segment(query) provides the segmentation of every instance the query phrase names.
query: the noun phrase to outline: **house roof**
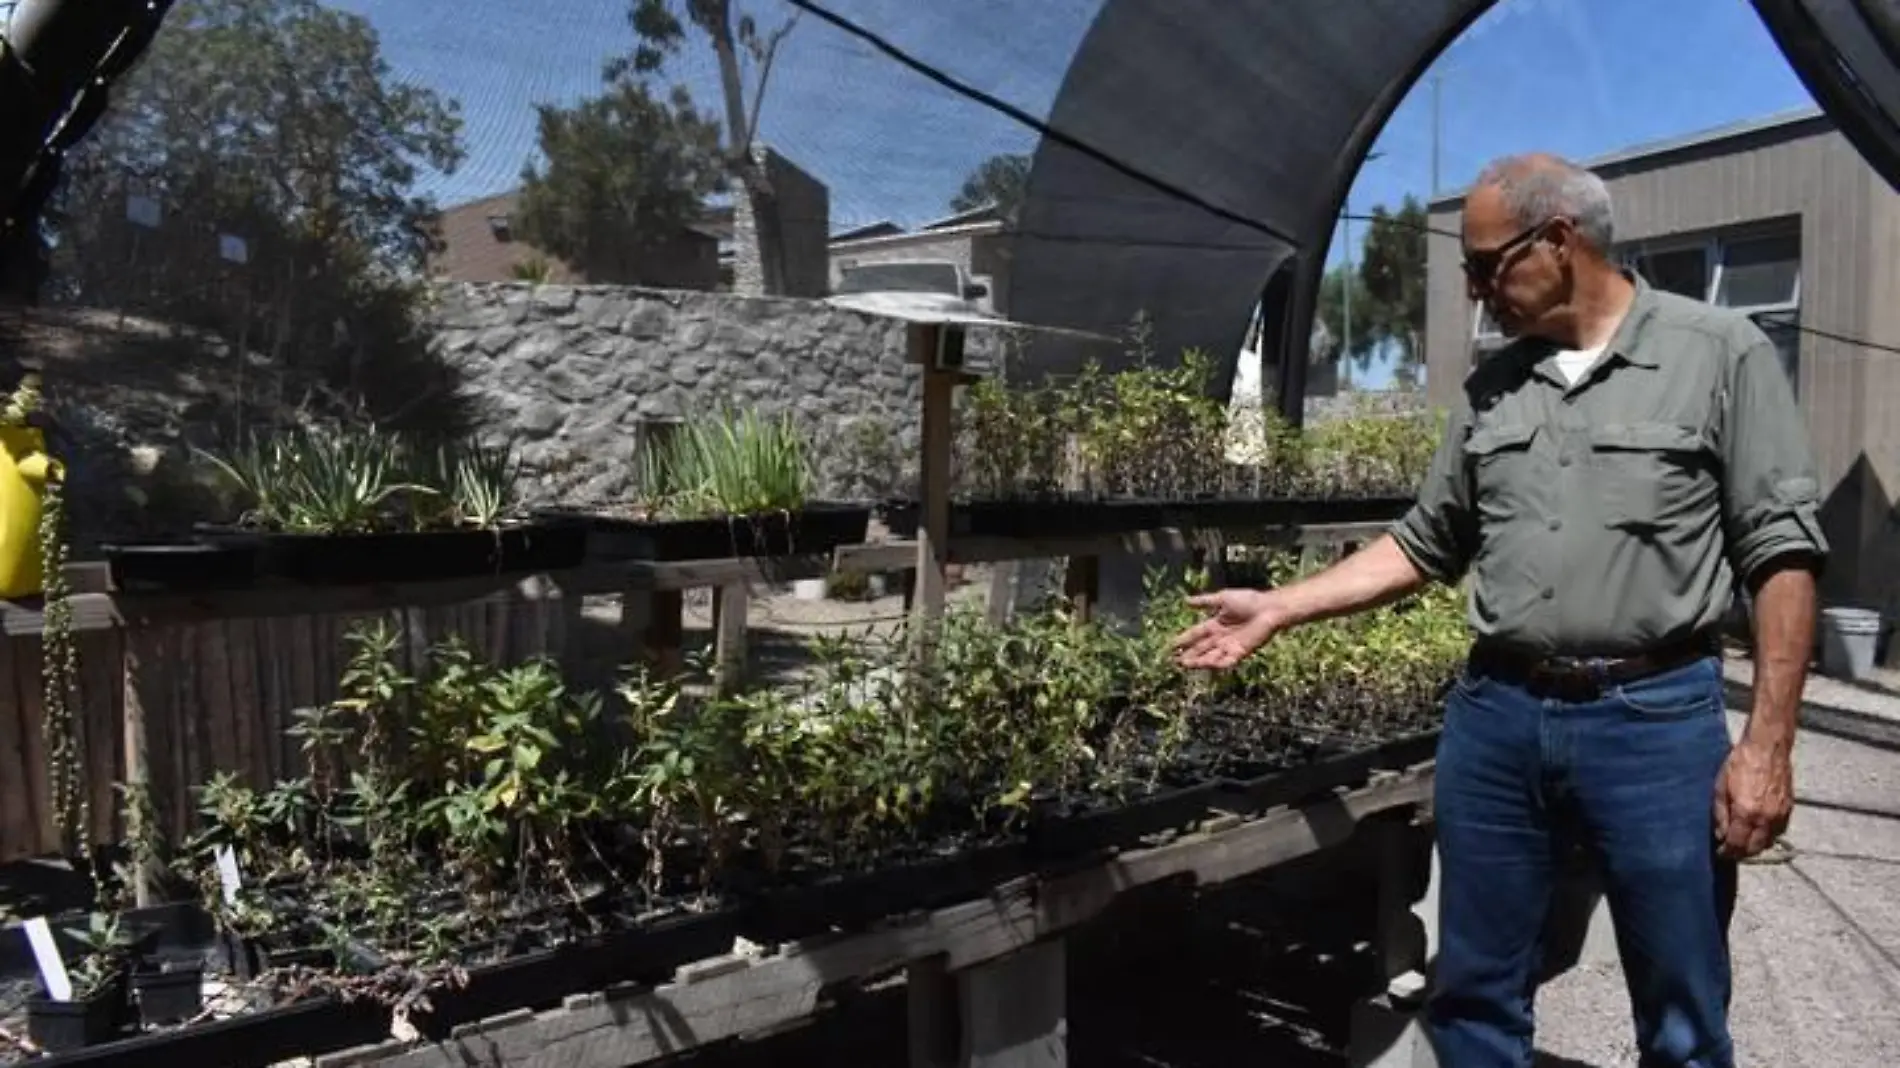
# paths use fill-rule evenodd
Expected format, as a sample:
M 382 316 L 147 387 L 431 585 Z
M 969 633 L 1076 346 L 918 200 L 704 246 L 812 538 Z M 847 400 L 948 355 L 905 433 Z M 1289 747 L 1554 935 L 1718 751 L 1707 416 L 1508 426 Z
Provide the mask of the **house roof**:
M 919 229 L 924 231 L 950 228 L 981 222 L 994 221 L 1001 219 L 997 203 L 992 202 L 969 210 L 957 213 L 947 217 L 923 224 Z
M 1717 146 L 1723 142 L 1760 134 L 1786 130 L 1812 124 L 1817 132 L 1833 128 L 1833 124 L 1821 109 L 1809 106 L 1735 122 L 1670 138 L 1636 144 L 1584 161 L 1581 165 L 1592 170 L 1620 167 L 1651 161 L 1657 157 L 1687 150 Z M 1428 202 L 1431 208 L 1448 207 L 1462 202 L 1471 187 L 1467 186 L 1433 198 Z
M 835 242 L 857 240 L 866 238 L 888 236 L 904 233 L 903 228 L 893 221 L 886 219 L 847 229 L 831 235 L 829 241 Z

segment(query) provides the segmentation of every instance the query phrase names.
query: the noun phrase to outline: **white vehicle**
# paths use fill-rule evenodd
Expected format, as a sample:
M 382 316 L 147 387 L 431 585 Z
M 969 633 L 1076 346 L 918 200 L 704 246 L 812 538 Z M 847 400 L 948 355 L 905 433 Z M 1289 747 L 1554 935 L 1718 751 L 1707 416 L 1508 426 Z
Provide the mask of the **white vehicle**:
M 918 260 L 858 263 L 842 269 L 839 283 L 826 301 L 834 305 L 877 314 L 916 316 L 946 315 L 956 318 L 995 318 L 988 301 L 990 294 L 987 284 L 969 278 L 958 264 L 947 260 Z

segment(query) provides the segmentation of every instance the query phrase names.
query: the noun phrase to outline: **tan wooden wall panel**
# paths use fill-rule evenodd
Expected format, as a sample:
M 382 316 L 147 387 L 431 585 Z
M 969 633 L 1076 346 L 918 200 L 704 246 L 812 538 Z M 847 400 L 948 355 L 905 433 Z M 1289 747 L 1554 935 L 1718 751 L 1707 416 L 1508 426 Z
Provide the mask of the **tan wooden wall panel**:
M 356 615 L 208 622 L 137 633 L 140 668 L 136 688 L 145 711 L 150 789 L 162 823 L 174 836 L 196 824 L 196 788 L 218 771 L 232 771 L 253 787 L 264 788 L 302 768 L 299 742 L 288 733 L 295 710 L 333 701 L 351 653 L 345 639 L 352 627 L 375 617 Z M 44 731 L 40 646 L 38 638 L 0 639 L 0 862 L 58 851 L 57 819 L 52 809 Z M 93 834 L 98 841 L 116 840 L 123 832 L 118 784 L 126 778 L 124 634 L 98 631 L 80 637 L 80 717 Z M 506 663 L 562 651 L 561 613 L 542 604 L 470 604 L 391 614 L 407 634 L 403 661 L 415 661 L 433 644 L 457 634 L 480 656 Z

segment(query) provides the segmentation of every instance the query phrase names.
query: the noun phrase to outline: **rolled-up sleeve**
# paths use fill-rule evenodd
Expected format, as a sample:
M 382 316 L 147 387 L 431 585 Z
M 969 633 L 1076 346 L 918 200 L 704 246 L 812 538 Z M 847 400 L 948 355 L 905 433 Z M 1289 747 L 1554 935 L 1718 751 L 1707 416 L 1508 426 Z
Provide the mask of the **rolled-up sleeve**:
M 1464 441 L 1472 421 L 1467 401 L 1461 396 L 1447 422 L 1447 428 L 1420 488 L 1415 504 L 1390 529 L 1391 536 L 1417 569 L 1428 577 L 1447 584 L 1459 581 L 1469 566 L 1476 540 L 1470 481 L 1463 456 Z
M 1733 371 L 1727 398 L 1723 444 L 1725 462 L 1723 516 L 1729 559 L 1738 577 L 1748 582 L 1765 563 L 1791 553 L 1811 556 L 1818 565 L 1825 560 L 1829 549 L 1818 520 L 1819 484 L 1807 427 L 1777 353 L 1764 334 L 1750 323 L 1743 341 L 1746 346 Z

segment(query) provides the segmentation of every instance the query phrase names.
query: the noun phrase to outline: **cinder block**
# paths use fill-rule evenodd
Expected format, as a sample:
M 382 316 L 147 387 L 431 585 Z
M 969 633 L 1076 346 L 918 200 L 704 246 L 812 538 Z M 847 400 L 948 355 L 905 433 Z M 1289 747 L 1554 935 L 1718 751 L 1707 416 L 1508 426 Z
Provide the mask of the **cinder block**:
M 1348 1063 L 1354 1068 L 1440 1068 L 1416 1009 L 1394 1007 L 1384 996 L 1360 1001 L 1351 1012 Z

